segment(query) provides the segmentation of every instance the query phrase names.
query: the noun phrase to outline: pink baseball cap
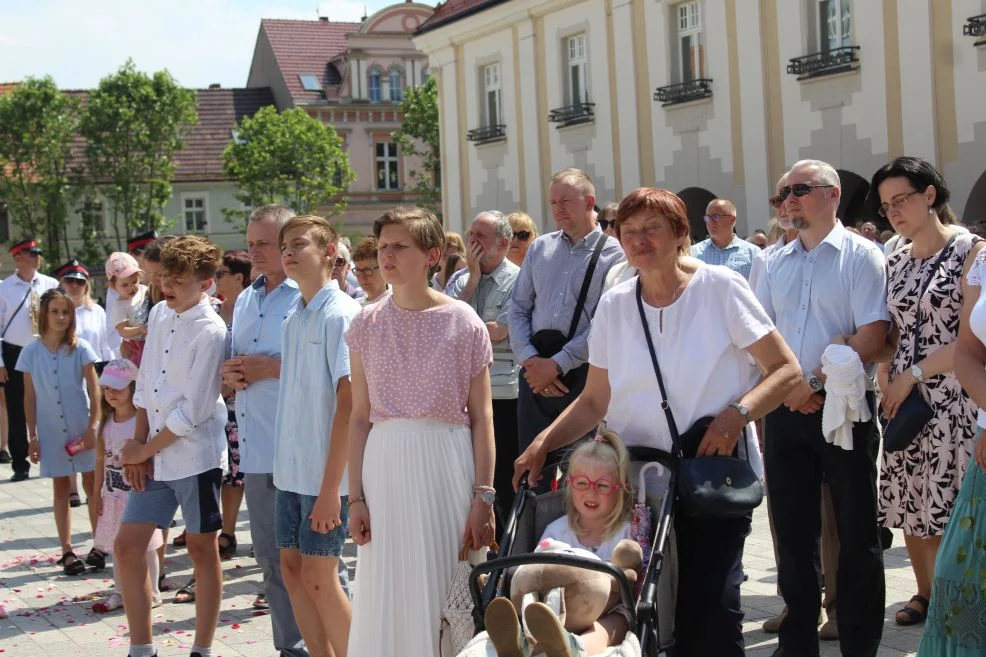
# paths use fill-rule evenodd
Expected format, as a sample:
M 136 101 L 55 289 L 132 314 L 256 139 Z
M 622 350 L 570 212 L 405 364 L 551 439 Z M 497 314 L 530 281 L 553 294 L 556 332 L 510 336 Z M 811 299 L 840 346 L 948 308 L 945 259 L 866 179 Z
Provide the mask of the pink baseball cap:
M 128 253 L 122 252 L 114 252 L 108 258 L 105 265 L 105 271 L 107 278 L 126 278 L 141 271 L 139 264 L 135 258 Z
M 98 381 L 99 385 L 121 390 L 129 386 L 130 383 L 136 381 L 138 369 L 134 363 L 127 359 L 115 359 L 108 362 L 103 369 Z

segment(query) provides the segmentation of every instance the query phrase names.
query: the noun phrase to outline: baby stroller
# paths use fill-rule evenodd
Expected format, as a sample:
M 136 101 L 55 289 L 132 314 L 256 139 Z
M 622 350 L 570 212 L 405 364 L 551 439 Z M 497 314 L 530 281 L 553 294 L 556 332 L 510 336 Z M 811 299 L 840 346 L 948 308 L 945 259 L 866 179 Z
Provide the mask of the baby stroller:
M 563 564 L 603 572 L 612 576 L 618 583 L 622 602 L 631 614 L 630 632 L 622 645 L 613 647 L 603 654 L 609 657 L 656 657 L 670 655 L 673 647 L 673 617 L 676 574 L 672 528 L 674 496 L 667 493 L 676 489 L 671 454 L 657 449 L 636 448 L 630 451 L 634 459 L 632 471 L 635 483 L 642 466 L 647 463 L 659 463 L 662 467 L 652 469 L 647 473 L 645 491 L 647 505 L 651 511 L 652 547 L 646 569 L 641 575 L 637 597 L 623 572 L 608 562 L 555 553 L 532 553 L 546 525 L 565 514 L 563 491 L 559 490 L 537 496 L 530 490 L 525 475 L 506 523 L 497 557 L 475 567 L 470 575 L 470 590 L 473 602 L 473 618 L 477 634 L 483 631 L 485 610 L 494 597 L 509 596 L 511 575 L 515 567 L 527 564 Z M 484 647 L 478 636 L 460 655 L 494 655 L 492 646 Z M 490 574 L 484 586 L 480 584 L 481 576 Z

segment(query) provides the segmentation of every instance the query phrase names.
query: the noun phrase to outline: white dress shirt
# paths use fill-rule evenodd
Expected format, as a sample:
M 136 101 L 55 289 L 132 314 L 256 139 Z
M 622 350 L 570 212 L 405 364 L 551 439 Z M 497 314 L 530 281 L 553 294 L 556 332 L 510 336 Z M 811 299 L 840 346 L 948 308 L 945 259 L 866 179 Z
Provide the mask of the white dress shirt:
M 118 302 L 119 296 L 117 292 L 110 286 L 106 291 L 105 309 L 107 342 L 113 354 L 113 358 L 119 358 L 120 349 L 122 342 L 122 338 L 111 323 L 112 312 L 114 305 Z
M 45 291 L 57 287 L 58 283 L 55 279 L 36 272 L 31 282 L 24 281 L 16 272 L 0 283 L 0 332 L 3 336 L 0 340 L 22 348 L 35 339 L 35 335 L 30 313 L 35 312 L 41 296 Z M 24 301 L 29 289 L 33 290 L 31 296 Z M 0 366 L 6 366 L 0 356 Z M 10 367 L 15 366 L 11 362 Z
M 77 337 L 84 339 L 90 344 L 100 361 L 108 361 L 114 358 L 113 352 L 107 341 L 107 324 L 105 312 L 98 304 L 93 303 L 89 306 L 81 305 L 76 308 L 76 333 Z
M 227 410 L 221 395 L 221 379 L 220 368 L 225 356 L 227 333 L 226 325 L 213 308 L 210 299 L 203 296 L 199 303 L 179 315 L 163 303 L 156 305 L 150 313 L 145 348 L 137 380 L 134 405 L 147 411 L 151 438 L 166 427 L 181 438 L 154 456 L 154 479 L 161 481 L 170 481 L 186 478 L 217 468 L 228 469 L 226 430 Z
M 803 372 L 813 372 L 820 366 L 823 352 L 836 336 L 855 334 L 859 327 L 878 321 L 890 321 L 887 303 L 887 278 L 884 255 L 874 243 L 845 229 L 838 221 L 823 241 L 810 251 L 805 250 L 799 237 L 775 251 L 765 262 L 765 270 L 757 282 L 755 293 L 780 333 L 797 357 Z

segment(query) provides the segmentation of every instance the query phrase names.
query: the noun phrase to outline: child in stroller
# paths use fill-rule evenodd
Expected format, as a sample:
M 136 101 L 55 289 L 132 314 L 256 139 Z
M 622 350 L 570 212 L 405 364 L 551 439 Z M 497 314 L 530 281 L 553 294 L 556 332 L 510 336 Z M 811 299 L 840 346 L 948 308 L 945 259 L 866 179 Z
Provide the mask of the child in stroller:
M 611 561 L 617 545 L 630 537 L 631 496 L 629 455 L 614 432 L 604 431 L 592 440 L 584 442 L 571 454 L 565 490 L 565 515 L 553 521 L 545 529 L 540 541 L 555 540 L 594 556 L 604 561 Z M 548 657 L 579 657 L 601 653 L 608 647 L 622 644 L 631 626 L 631 615 L 623 603 L 610 606 L 588 629 L 577 636 L 567 631 L 551 606 L 542 602 L 531 602 L 523 607 L 524 624 L 538 647 Z M 485 625 L 499 657 L 527 657 L 535 650 L 522 630 L 514 606 L 508 598 L 500 597 L 491 601 L 485 611 Z

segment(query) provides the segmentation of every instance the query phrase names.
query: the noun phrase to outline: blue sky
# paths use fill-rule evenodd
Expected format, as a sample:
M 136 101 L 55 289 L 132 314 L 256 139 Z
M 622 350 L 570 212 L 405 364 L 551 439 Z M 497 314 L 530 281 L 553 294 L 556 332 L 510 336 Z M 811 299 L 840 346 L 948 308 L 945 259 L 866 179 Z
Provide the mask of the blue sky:
M 245 86 L 261 18 L 315 19 L 318 14 L 340 21 L 358 21 L 365 11 L 370 14 L 395 2 L 390 0 L 171 0 L 0 0 L 0 82 L 16 81 L 28 76 L 51 75 L 62 89 L 91 88 L 131 57 L 139 68 L 148 72 L 166 68 L 186 87 L 201 88 L 217 82 L 224 87 Z

